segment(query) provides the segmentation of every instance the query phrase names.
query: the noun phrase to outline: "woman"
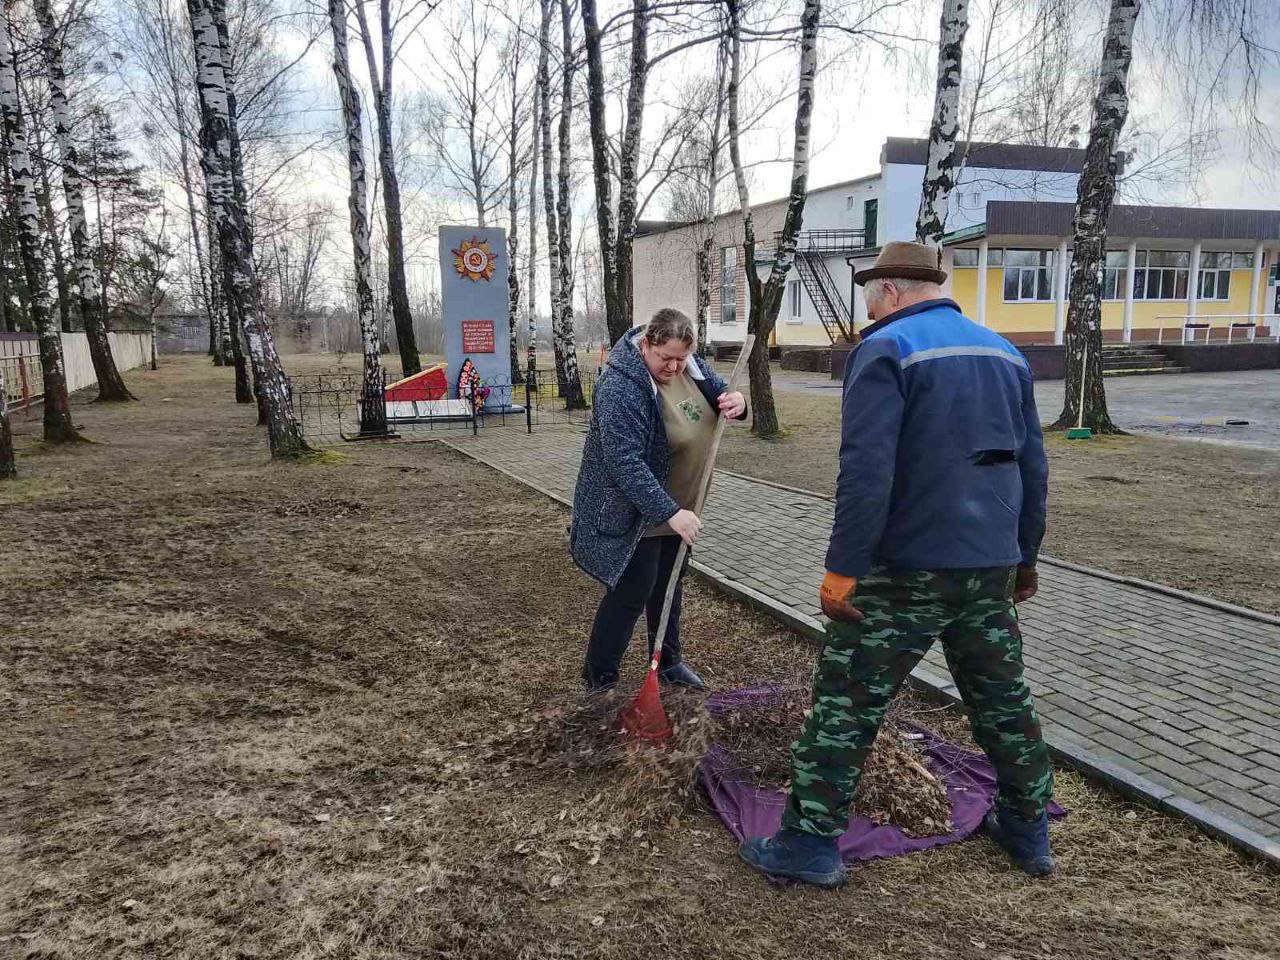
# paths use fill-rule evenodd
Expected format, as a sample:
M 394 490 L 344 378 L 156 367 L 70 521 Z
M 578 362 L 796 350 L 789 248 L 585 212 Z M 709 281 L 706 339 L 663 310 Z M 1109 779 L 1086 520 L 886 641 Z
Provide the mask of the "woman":
M 681 539 L 692 546 L 702 523 L 692 511 L 718 415 L 740 420 L 746 418 L 746 401 L 691 352 L 697 340 L 693 324 L 683 312 L 670 308 L 659 310 L 644 329 L 628 333 L 614 346 L 594 393 L 593 413 L 576 488 L 571 531 L 571 552 L 576 563 L 608 588 L 596 614 L 582 672 L 588 691 L 604 691 L 616 685 L 620 663 L 641 612 L 646 614 L 652 650 L 665 592 Z M 658 669 L 661 681 L 704 691 L 702 679 L 681 660 L 679 634 L 681 587 L 677 585 Z

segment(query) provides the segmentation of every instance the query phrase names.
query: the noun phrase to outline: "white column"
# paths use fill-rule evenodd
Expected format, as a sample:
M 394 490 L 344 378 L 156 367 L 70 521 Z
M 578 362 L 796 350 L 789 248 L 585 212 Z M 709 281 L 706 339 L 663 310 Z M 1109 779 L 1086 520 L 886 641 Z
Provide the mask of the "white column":
M 985 237 L 979 242 L 977 273 L 977 311 L 976 321 L 981 325 L 986 326 L 987 273 L 989 243 Z
M 1067 284 L 1068 278 L 1067 267 L 1068 241 L 1065 237 L 1058 246 L 1055 267 L 1055 289 L 1056 293 L 1054 343 L 1060 346 L 1064 341 L 1064 336 L 1067 307 Z
M 1200 264 L 1202 246 L 1200 240 L 1195 240 L 1192 247 L 1187 300 L 1187 311 L 1190 318 L 1194 319 L 1197 313 Z
M 1130 241 L 1127 253 L 1127 265 L 1123 319 L 1123 342 L 1131 342 L 1133 320 L 1134 290 L 1136 274 L 1137 239 Z
M 1249 304 L 1249 313 L 1267 313 L 1265 306 L 1259 307 L 1259 301 L 1260 293 L 1264 293 L 1262 281 L 1263 273 L 1263 263 L 1265 259 L 1265 245 L 1260 241 L 1256 244 L 1253 256 L 1253 271 L 1251 281 L 1251 292 Z

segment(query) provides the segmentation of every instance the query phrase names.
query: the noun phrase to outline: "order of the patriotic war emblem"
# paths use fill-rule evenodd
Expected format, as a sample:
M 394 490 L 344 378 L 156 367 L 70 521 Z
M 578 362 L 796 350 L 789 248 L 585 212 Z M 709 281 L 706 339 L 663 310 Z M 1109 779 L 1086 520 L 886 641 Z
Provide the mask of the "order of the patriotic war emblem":
M 474 282 L 482 281 L 490 281 L 496 266 L 496 258 L 489 242 L 473 236 L 471 239 L 463 241 L 458 249 L 453 250 L 455 268 L 459 276 Z

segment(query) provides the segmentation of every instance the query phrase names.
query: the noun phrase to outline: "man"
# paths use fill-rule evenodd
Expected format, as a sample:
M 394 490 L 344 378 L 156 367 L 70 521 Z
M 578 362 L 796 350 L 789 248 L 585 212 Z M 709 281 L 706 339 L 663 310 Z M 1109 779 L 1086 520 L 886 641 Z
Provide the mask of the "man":
M 940 639 L 956 685 L 970 710 L 974 737 L 991 759 L 998 778 L 998 800 L 984 823 L 989 835 L 1028 873 L 1041 876 L 1053 870 L 1045 811 L 1052 792 L 1051 767 L 1023 670 L 1020 632 L 1014 605 L 1037 592 L 1036 560 L 1045 525 L 1047 465 L 1028 365 L 1010 342 L 964 317 L 955 302 L 943 297 L 937 250 L 920 244 L 891 242 L 870 269 L 857 272 L 873 322 L 849 359 L 844 380 L 840 461 L 835 518 L 821 591 L 822 610 L 831 622 L 814 673 L 812 709 L 792 750 L 791 792 L 780 830 L 774 837 L 750 839 L 739 848 L 743 859 L 764 873 L 835 887 L 846 879 L 836 841 L 847 828 L 848 812 L 866 757 L 893 696 L 934 641 Z

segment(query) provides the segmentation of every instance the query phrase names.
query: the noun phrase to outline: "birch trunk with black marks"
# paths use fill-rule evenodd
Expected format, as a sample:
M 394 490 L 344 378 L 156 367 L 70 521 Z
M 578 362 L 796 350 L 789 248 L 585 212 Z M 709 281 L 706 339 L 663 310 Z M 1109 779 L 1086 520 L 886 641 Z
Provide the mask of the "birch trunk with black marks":
M 7 390 L 3 366 L 0 366 L 0 479 L 13 479 L 17 475 L 7 399 Z
M 598 243 L 600 251 L 606 320 L 610 340 L 615 343 L 627 328 L 614 332 L 620 325 L 620 307 L 617 301 L 618 269 L 616 240 L 617 232 L 612 197 L 612 175 L 609 154 L 609 142 L 605 103 L 605 77 L 602 54 L 602 39 L 595 0 L 581 0 L 587 67 L 587 99 L 591 142 Z M 642 5 L 646 0 L 634 0 Z
M 346 0 L 329 0 L 328 8 L 334 51 L 333 69 L 341 102 L 347 146 L 347 161 L 350 184 L 349 209 L 358 322 L 361 335 L 363 362 L 363 402 L 360 407 L 360 433 L 366 435 L 387 433 L 385 406 L 368 402 L 376 393 L 382 378 L 379 337 L 374 316 L 371 277 L 371 250 L 366 169 L 364 160 L 361 106 L 359 96 L 351 76 L 347 38 Z
M 558 223 L 553 175 L 553 154 L 551 134 L 551 85 L 549 57 L 550 53 L 550 28 L 554 0 L 541 0 L 540 52 L 538 74 L 538 89 L 540 108 L 540 135 L 543 171 L 542 176 L 543 206 L 547 225 L 550 321 L 554 363 L 558 388 L 563 393 L 566 387 L 563 347 L 560 336 L 559 319 L 561 312 L 561 281 L 559 259 Z
M 707 348 L 711 303 L 712 262 L 715 247 L 716 207 L 719 168 L 721 125 L 724 119 L 726 42 L 722 41 L 717 47 L 716 100 L 707 167 L 707 186 L 702 227 L 703 237 L 696 259 L 698 283 L 697 323 L 697 350 L 701 356 Z
M 248 192 L 244 182 L 241 144 L 238 129 L 238 110 L 226 8 L 227 0 L 209 0 L 222 55 L 223 72 L 228 106 L 228 127 L 230 151 L 230 168 L 234 198 L 245 219 L 248 249 L 252 258 L 254 236 L 248 201 Z M 252 381 L 252 397 L 258 412 L 258 424 L 268 424 L 268 414 L 257 374 L 257 368 L 252 363 L 247 351 L 248 338 L 239 300 L 226 293 L 234 287 L 228 270 L 230 263 L 223 256 L 224 296 L 234 337 L 240 338 L 243 344 L 240 355 L 242 365 L 252 370 L 252 378 L 246 370 L 244 379 Z M 270 334 L 270 326 L 264 308 L 262 314 L 262 328 Z M 260 302 L 261 288 L 256 277 L 256 260 L 254 290 Z M 274 341 L 271 340 L 271 353 L 275 353 Z M 219 231 L 219 244 L 223 236 Z M 237 365 L 237 377 L 241 376 Z
M 382 61 L 380 69 L 364 7 L 366 0 L 354 0 L 366 56 L 377 121 L 377 144 L 387 241 L 388 295 L 404 377 L 421 372 L 421 362 L 416 340 L 407 289 L 403 233 L 402 200 L 393 144 L 393 69 L 395 58 L 391 4 L 390 0 L 379 0 L 380 38 Z
M 41 221 L 36 195 L 36 175 L 24 130 L 19 104 L 19 92 L 15 58 L 7 9 L 0 7 L 0 111 L 12 178 L 17 239 L 29 300 L 29 315 L 38 336 L 44 387 L 43 437 L 46 442 L 63 443 L 81 440 L 71 419 L 59 327 L 52 313 L 41 247 Z
M 212 212 L 212 203 L 206 190 L 206 236 L 208 240 L 209 286 L 210 304 L 224 365 L 234 367 L 235 402 L 246 404 L 255 402 L 247 363 L 244 354 L 242 332 L 238 317 L 233 317 L 226 293 L 225 273 L 222 261 L 218 231 Z
M 762 283 L 755 265 L 756 243 L 739 144 L 740 129 L 738 104 L 741 81 L 741 6 L 739 0 L 729 0 L 731 37 L 730 130 L 731 153 L 740 200 L 744 212 L 745 264 L 750 303 L 748 330 L 757 337 L 748 364 L 754 432 L 763 438 L 777 437 L 781 432 L 773 395 L 769 362 L 769 345 L 781 304 L 787 276 L 794 265 L 798 234 L 802 225 L 810 157 L 810 130 L 815 93 L 814 84 L 817 68 L 816 43 L 821 10 L 820 0 L 806 0 L 801 17 L 799 71 L 791 182 L 783 228 L 773 255 L 773 263 L 767 282 Z
M 535 81 L 535 89 L 531 98 L 530 149 L 530 174 L 528 200 L 528 213 L 529 235 L 527 262 L 526 291 L 527 315 L 526 319 L 528 340 L 527 344 L 526 373 L 527 382 L 533 387 L 537 388 L 537 334 L 536 269 L 538 231 L 537 226 L 538 202 L 539 137 L 541 112 L 538 91 Z
M 517 266 L 519 245 L 518 234 L 519 202 L 518 178 L 519 174 L 519 135 L 522 126 L 519 113 L 520 99 L 518 86 L 519 72 L 518 46 L 510 55 L 515 58 L 510 67 L 510 82 L 511 112 L 508 133 L 508 175 L 507 192 L 509 228 L 507 238 L 509 314 L 509 357 L 511 381 L 512 385 L 523 384 L 523 377 L 518 348 L 518 324 L 521 308 L 520 276 Z
M 1116 189 L 1116 151 L 1129 109 L 1129 72 L 1133 55 L 1133 35 L 1142 0 L 1111 0 L 1092 125 L 1079 182 L 1073 223 L 1074 245 L 1070 270 L 1068 311 L 1065 328 L 1066 373 L 1064 407 L 1053 429 L 1067 429 L 1081 422 L 1098 434 L 1122 433 L 1112 422 L 1107 408 L 1102 365 L 1101 297 L 1108 222 Z M 1084 387 L 1083 418 L 1080 409 L 1082 382 Z
M 964 39 L 968 28 L 968 0 L 944 0 L 941 19 L 935 99 L 922 192 L 916 223 L 916 241 L 922 243 L 938 245 L 944 233 L 950 194 L 956 186 L 956 143 L 959 127 L 960 95 Z
M 220 0 L 187 0 L 196 62 L 196 84 L 204 118 L 201 134 L 202 162 L 224 263 L 225 294 L 240 318 L 259 397 L 260 408 L 265 412 L 271 451 L 274 457 L 295 457 L 308 451 L 294 413 L 290 386 L 281 366 L 263 308 L 244 200 L 242 171 L 238 169 L 239 153 L 235 146 L 234 101 L 225 70 L 226 56 L 213 6 Z
M 90 246 L 77 147 L 72 137 L 72 120 L 60 40 L 49 0 L 35 0 L 34 9 L 41 28 L 42 47 L 50 92 L 55 137 L 58 149 L 80 312 L 98 385 L 98 402 L 121 402 L 135 399 L 125 385 L 112 355 L 102 312 L 98 273 Z
M 559 319 L 561 348 L 564 370 L 564 387 L 562 397 L 567 410 L 585 409 L 586 403 L 582 387 L 576 351 L 576 338 L 574 326 L 572 256 L 571 162 L 572 154 L 571 141 L 574 59 L 571 11 L 569 0 L 561 0 L 562 48 L 562 71 L 561 112 L 559 118 L 559 165 L 557 174 L 558 192 L 556 208 L 558 220 L 561 313 Z
M 647 41 L 651 12 L 649 0 L 632 0 L 632 28 L 626 115 L 619 157 L 618 207 L 615 219 L 612 201 L 612 180 L 605 106 L 606 84 L 602 54 L 602 37 L 595 0 L 582 0 L 588 73 L 587 90 L 592 143 L 597 225 L 602 265 L 606 323 L 611 341 L 619 340 L 633 325 L 633 251 L 637 214 L 638 164 L 649 63 Z
M 42 123 L 32 116 L 33 122 L 29 127 L 32 137 L 31 148 L 39 178 L 37 197 L 42 219 L 47 259 L 51 262 L 60 330 L 64 332 L 72 332 L 70 301 L 70 285 L 68 280 L 65 255 L 59 234 L 57 219 L 53 204 L 53 191 L 48 154 L 42 132 Z

